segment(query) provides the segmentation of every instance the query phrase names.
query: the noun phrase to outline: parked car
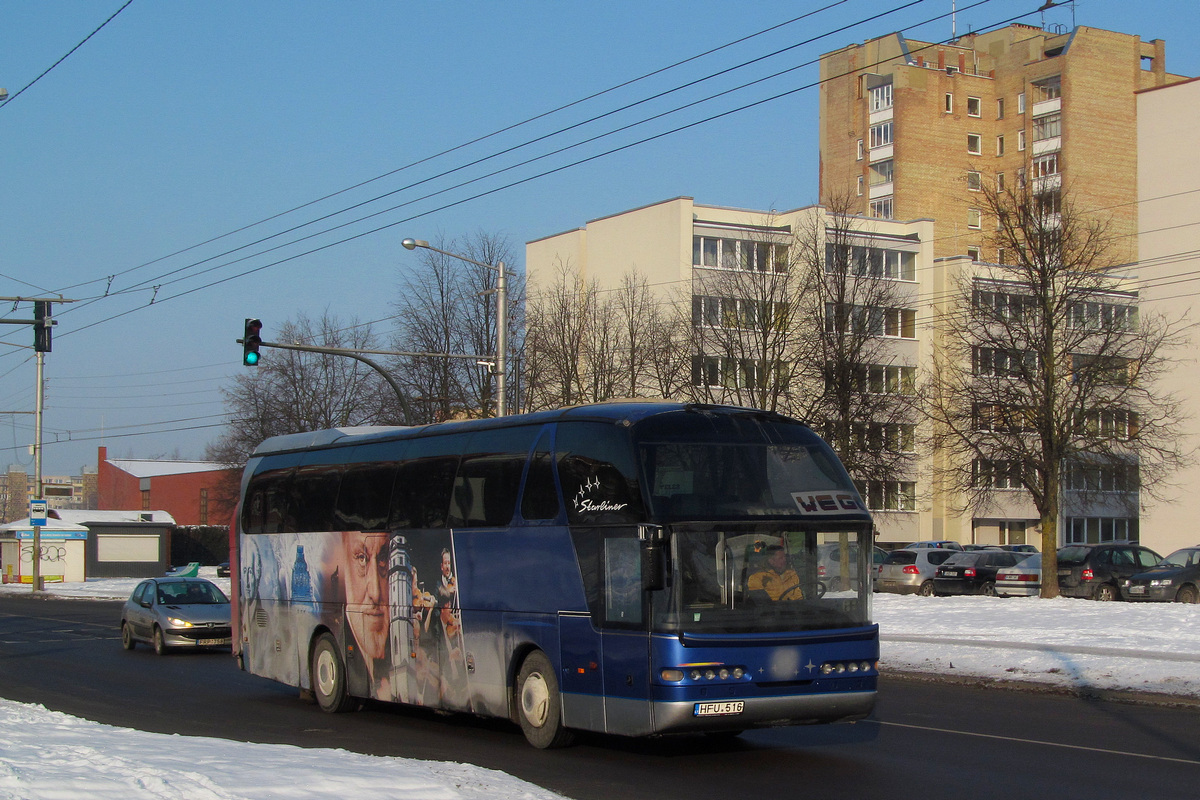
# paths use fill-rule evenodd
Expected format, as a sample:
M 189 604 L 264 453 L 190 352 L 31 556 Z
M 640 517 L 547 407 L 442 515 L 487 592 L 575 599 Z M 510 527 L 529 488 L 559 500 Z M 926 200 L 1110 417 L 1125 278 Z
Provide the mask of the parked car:
M 937 568 L 933 581 L 933 594 L 938 595 L 955 595 L 972 594 L 995 595 L 996 591 L 995 585 L 997 573 L 1001 569 L 1015 566 L 1022 559 L 1019 554 L 1003 550 L 981 550 L 955 553 Z
M 1003 546 L 1003 549 L 1030 554 L 1035 554 L 1040 552 L 1034 544 L 1014 544 L 1012 545 L 1007 545 Z
M 1063 596 L 1109 601 L 1121 599 L 1120 585 L 1123 580 L 1146 571 L 1160 562 L 1162 558 L 1151 549 L 1127 542 L 1096 544 L 1075 544 L 1062 547 L 1057 551 L 1059 590 Z
M 1121 583 L 1122 594 L 1127 600 L 1174 601 L 1188 603 L 1200 603 L 1200 546 L 1176 550 L 1150 570 L 1132 575 Z
M 841 557 L 841 545 L 835 542 L 818 545 L 818 579 L 826 585 L 828 591 L 839 591 L 843 589 Z M 857 582 L 853 576 L 853 572 L 856 568 L 858 555 L 858 544 L 852 543 L 847 545 L 848 552 L 847 557 L 851 573 L 850 578 L 847 582 L 850 589 L 857 589 Z M 874 572 L 886 557 L 887 553 L 882 548 L 874 547 L 871 571 Z
M 927 540 L 906 544 L 903 549 L 920 549 L 929 548 L 942 549 L 963 550 L 963 546 L 958 542 L 950 540 Z
M 156 653 L 163 656 L 169 648 L 228 647 L 231 643 L 231 606 L 228 597 L 213 583 L 203 578 L 161 577 L 146 580 L 138 584 L 123 607 L 120 625 L 122 646 L 131 651 L 139 641 L 152 644 Z
M 914 593 L 930 597 L 933 593 L 933 578 L 938 566 L 960 551 L 942 548 L 920 548 L 918 549 L 901 549 L 890 552 L 879 568 L 875 583 L 876 591 L 905 594 Z
M 1005 597 L 1028 596 L 1039 596 L 1041 588 L 1041 553 L 1032 553 L 1016 552 L 1021 559 L 1015 566 L 1004 568 L 997 572 L 995 582 L 995 591 L 998 596 Z
M 226 561 L 217 565 L 216 575 L 220 578 L 225 577 L 230 577 L 230 562 Z

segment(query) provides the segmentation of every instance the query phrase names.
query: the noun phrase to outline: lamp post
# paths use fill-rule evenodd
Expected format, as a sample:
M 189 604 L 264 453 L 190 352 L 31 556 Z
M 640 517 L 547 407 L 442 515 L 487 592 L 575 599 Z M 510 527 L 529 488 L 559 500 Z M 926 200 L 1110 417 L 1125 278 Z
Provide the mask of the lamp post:
M 402 241 L 403 248 L 411 251 L 418 247 L 430 250 L 462 261 L 497 271 L 497 280 L 495 292 L 497 300 L 497 327 L 495 360 L 490 371 L 496 378 L 496 416 L 503 416 L 507 415 L 506 394 L 507 344 L 507 319 L 508 315 L 506 270 L 503 262 L 489 264 L 435 247 L 424 240 L 407 238 Z

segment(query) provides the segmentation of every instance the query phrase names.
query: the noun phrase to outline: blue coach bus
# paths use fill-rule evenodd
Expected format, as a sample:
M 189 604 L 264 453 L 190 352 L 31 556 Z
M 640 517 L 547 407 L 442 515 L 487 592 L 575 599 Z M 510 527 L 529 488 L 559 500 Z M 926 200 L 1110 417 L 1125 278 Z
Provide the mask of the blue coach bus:
M 324 711 L 344 711 L 366 698 L 512 719 L 535 747 L 564 746 L 578 730 L 640 736 L 692 731 L 727 734 L 755 727 L 855 721 L 871 713 L 877 689 L 878 627 L 870 622 L 872 523 L 858 492 L 832 450 L 807 426 L 777 414 L 742 408 L 662 402 L 624 402 L 422 427 L 339 429 L 277 437 L 260 444 L 246 467 L 235 530 L 235 652 L 242 669 L 311 692 Z

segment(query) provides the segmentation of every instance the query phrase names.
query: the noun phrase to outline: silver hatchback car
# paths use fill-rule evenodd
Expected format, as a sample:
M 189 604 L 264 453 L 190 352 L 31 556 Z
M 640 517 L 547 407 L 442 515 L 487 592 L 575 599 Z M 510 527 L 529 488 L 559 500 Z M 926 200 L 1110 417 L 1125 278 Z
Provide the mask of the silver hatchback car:
M 216 585 L 203 578 L 162 577 L 145 580 L 138 585 L 124 605 L 120 626 L 122 646 L 131 651 L 139 641 L 152 644 L 156 653 L 163 656 L 169 648 L 226 647 L 231 645 L 231 607 L 229 599 Z
M 902 549 L 891 551 L 880 566 L 875 583 L 875 591 L 905 594 L 915 593 L 924 596 L 933 596 L 933 578 L 938 566 L 954 555 L 963 551 L 957 549 L 925 547 L 911 549 Z

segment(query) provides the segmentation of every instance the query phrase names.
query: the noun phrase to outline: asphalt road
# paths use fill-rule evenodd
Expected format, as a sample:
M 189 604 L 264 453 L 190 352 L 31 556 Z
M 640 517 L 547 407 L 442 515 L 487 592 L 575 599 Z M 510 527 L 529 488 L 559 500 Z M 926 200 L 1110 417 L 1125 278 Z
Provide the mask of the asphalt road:
M 295 690 L 240 672 L 228 653 L 187 653 L 156 657 L 148 646 L 125 653 L 117 637 L 118 603 L 0 596 L 0 695 L 105 723 L 149 731 L 315 747 L 334 747 L 368 754 L 466 762 L 504 771 L 579 800 L 622 800 L 828 797 L 941 798 L 1071 798 L 1190 797 L 1200 783 L 1200 714 L 1194 709 L 1120 703 L 887 677 L 881 683 L 879 701 L 871 741 L 839 744 L 831 728 L 792 728 L 749 732 L 726 743 L 692 736 L 649 741 L 586 735 L 575 748 L 546 752 L 529 747 L 515 726 L 499 721 L 373 705 L 352 714 L 330 715 L 299 699 Z

